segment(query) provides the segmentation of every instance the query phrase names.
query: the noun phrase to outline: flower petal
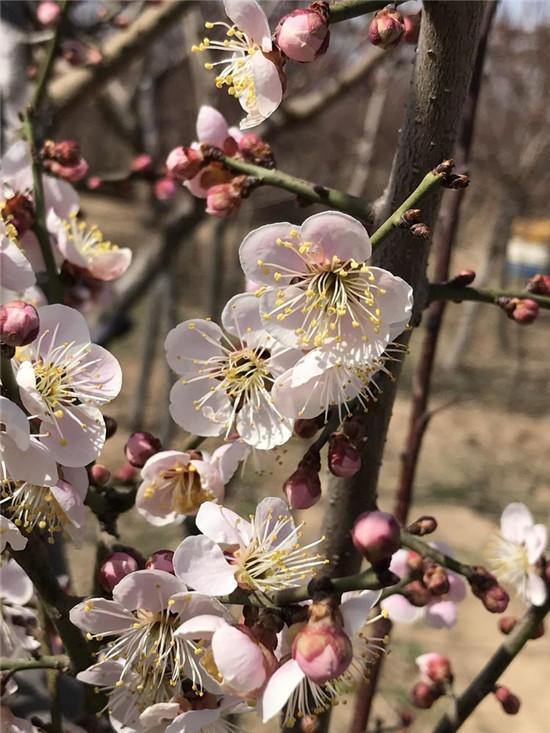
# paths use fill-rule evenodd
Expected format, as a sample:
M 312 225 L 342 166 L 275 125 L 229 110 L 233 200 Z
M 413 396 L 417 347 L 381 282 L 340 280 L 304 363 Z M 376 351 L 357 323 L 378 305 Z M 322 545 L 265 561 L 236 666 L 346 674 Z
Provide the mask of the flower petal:
M 86 600 L 71 608 L 69 616 L 72 623 L 79 628 L 92 634 L 113 635 L 122 633 L 131 628 L 135 620 L 134 616 L 130 613 L 115 600 L 110 600 L 98 597 Z
M 353 636 L 357 634 L 365 624 L 372 608 L 380 601 L 381 591 L 373 591 L 365 590 L 356 595 L 350 597 L 348 594 L 343 594 L 340 608 L 344 621 L 344 625 L 346 632 L 349 636 Z
M 21 291 L 32 286 L 37 281 L 31 264 L 17 244 L 6 237 L 1 236 L 0 249 L 0 282 L 2 290 L 7 289 L 17 291 Z
M 0 395 L 0 421 L 4 426 L 5 434 L 11 438 L 19 450 L 25 451 L 29 448 L 30 442 L 30 432 L 29 423 L 25 414 L 18 405 L 6 397 Z
M 264 325 L 260 316 L 259 301 L 257 297 L 251 293 L 241 293 L 234 296 L 228 301 L 223 310 L 221 318 L 222 325 L 227 332 L 233 335 L 238 336 L 241 341 L 246 340 L 247 336 L 257 331 L 264 332 Z
M 547 546 L 548 536 L 547 528 L 541 524 L 537 524 L 527 528 L 526 527 L 524 539 L 528 555 L 528 560 L 531 565 L 533 565 L 537 562 L 544 552 Z
M 293 692 L 306 677 L 295 660 L 291 659 L 285 663 L 275 671 L 268 681 L 262 696 L 261 702 L 262 714 L 262 721 L 265 723 L 274 717 L 284 706 Z
M 181 714 L 169 724 L 164 733 L 199 733 L 206 730 L 215 729 L 210 727 L 210 723 L 214 723 L 220 718 L 220 712 L 219 708 L 211 709 L 191 710 Z
M 28 540 L 21 532 L 17 526 L 6 517 L 0 514 L 0 553 L 4 551 L 7 544 L 15 551 L 20 551 L 24 549 Z M 0 575 L 3 569 L 6 566 L 0 566 Z M 2 592 L 2 584 L 0 584 L 0 595 Z
M 179 592 L 187 590 L 179 578 L 169 573 L 159 570 L 138 570 L 123 577 L 113 589 L 113 599 L 126 609 L 130 611 L 141 609 L 155 612 L 159 612 L 168 608 L 168 602 L 173 595 Z
M 189 619 L 176 629 L 174 635 L 180 637 L 193 640 L 210 640 L 215 632 L 229 624 L 222 617 L 209 614 L 202 614 Z
M 293 421 L 279 412 L 269 393 L 261 394 L 258 391 L 255 402 L 249 401 L 245 402 L 238 414 L 236 425 L 238 433 L 246 443 L 258 449 L 267 450 L 287 442 L 292 435 L 293 427 Z
M 10 559 L 0 566 L 0 598 L 11 604 L 23 606 L 30 602 L 34 593 L 34 587 L 32 581 L 20 567 L 15 560 Z M 23 547 L 17 548 L 12 545 L 13 550 L 23 549 Z
M 232 569 L 219 546 L 207 537 L 199 535 L 188 537 L 178 546 L 173 557 L 173 564 L 176 575 L 187 585 L 199 592 L 211 596 L 230 594 L 238 586 Z
M 304 221 L 300 228 L 302 240 L 315 243 L 313 251 L 317 251 L 329 260 L 336 256 L 343 261 L 353 259 L 359 262 L 363 262 L 371 256 L 372 250 L 368 233 L 362 224 L 352 216 L 337 211 L 328 211 L 315 214 Z
M 396 594 L 387 598 L 382 601 L 381 606 L 388 614 L 390 619 L 395 622 L 408 623 L 412 623 L 423 617 L 426 609 L 413 606 L 404 596 Z
M 451 601 L 444 600 L 434 602 L 430 602 L 425 609 L 425 620 L 427 624 L 433 628 L 450 628 L 456 624 L 457 620 L 457 609 L 456 604 Z
M 164 343 L 168 364 L 177 374 L 184 375 L 198 374 L 197 361 L 206 361 L 212 357 L 219 356 L 223 353 L 220 343 L 223 337 L 223 333 L 220 327 L 215 323 L 201 319 L 193 319 L 182 322 L 168 333 Z
M 223 115 L 216 109 L 208 105 L 202 105 L 199 110 L 196 123 L 197 140 L 201 143 L 205 143 L 222 149 L 226 139 L 229 135 L 228 124 Z
M 239 515 L 226 507 L 221 506 L 212 502 L 206 502 L 201 506 L 197 515 L 196 522 L 197 526 L 201 532 L 211 540 L 217 543 L 229 545 L 245 545 L 250 542 L 252 535 L 252 529 L 250 523 Z
M 211 643 L 215 663 L 224 680 L 223 684 L 231 689 L 232 693 L 244 697 L 253 693 L 261 688 L 266 680 L 266 673 L 264 663 L 264 656 L 259 645 L 248 636 L 235 627 L 225 624 L 213 634 Z
M 272 49 L 271 33 L 266 15 L 259 4 L 254 0 L 224 0 L 224 5 L 226 14 L 238 28 L 246 33 L 263 51 L 268 52 Z
M 56 419 L 57 429 L 51 425 L 46 436 L 40 438 L 41 442 L 49 449 L 53 457 L 63 466 L 78 467 L 84 466 L 96 459 L 103 447 L 106 433 L 105 424 L 100 410 L 92 406 L 78 405 L 65 408 L 63 417 Z
M 525 592 L 526 597 L 534 606 L 541 606 L 546 602 L 547 594 L 546 584 L 542 578 L 534 572 L 530 571 L 528 574 L 526 583 Z
M 184 383 L 180 380 L 174 384 L 170 393 L 170 414 L 176 423 L 190 432 L 202 436 L 218 436 L 226 430 L 232 414 L 231 403 L 225 392 L 218 390 L 210 393 L 211 380 L 202 379 L 191 383 Z M 208 397 L 201 406 L 197 403 L 207 395 Z
M 297 230 L 296 225 L 286 222 L 263 225 L 249 233 L 242 242 L 239 249 L 239 255 L 241 266 L 247 278 L 256 283 L 276 286 L 278 281 L 274 276 L 278 272 L 300 275 L 308 271 L 302 258 L 293 247 L 277 243 L 278 241 L 285 242 L 297 242 L 291 236 L 291 232 Z M 281 282 L 287 282 L 286 278 Z
M 501 515 L 500 526 L 502 536 L 511 542 L 522 543 L 524 540 L 526 529 L 534 525 L 533 518 L 529 510 L 524 504 L 517 502 L 513 502 L 506 506 Z

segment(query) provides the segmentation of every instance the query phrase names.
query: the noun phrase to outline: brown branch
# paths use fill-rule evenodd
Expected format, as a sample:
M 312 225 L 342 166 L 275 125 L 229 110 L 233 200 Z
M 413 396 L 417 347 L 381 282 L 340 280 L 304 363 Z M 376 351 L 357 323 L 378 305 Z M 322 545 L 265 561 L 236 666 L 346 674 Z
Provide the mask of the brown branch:
M 537 302 L 541 309 L 550 310 L 550 296 L 539 295 L 526 290 L 494 290 L 482 289 L 472 286 L 462 287 L 444 282 L 437 282 L 429 284 L 429 296 L 434 305 L 444 306 L 446 302 L 451 301 L 455 302 L 472 301 L 496 305 L 500 305 L 500 299 L 528 299 Z
M 434 728 L 433 733 L 453 733 L 457 731 L 487 695 L 493 692 L 496 682 L 532 637 L 545 617 L 550 611 L 550 593 L 545 604 L 541 606 L 531 606 L 525 615 L 462 694 L 455 699 L 452 713 L 447 713 L 442 717 Z

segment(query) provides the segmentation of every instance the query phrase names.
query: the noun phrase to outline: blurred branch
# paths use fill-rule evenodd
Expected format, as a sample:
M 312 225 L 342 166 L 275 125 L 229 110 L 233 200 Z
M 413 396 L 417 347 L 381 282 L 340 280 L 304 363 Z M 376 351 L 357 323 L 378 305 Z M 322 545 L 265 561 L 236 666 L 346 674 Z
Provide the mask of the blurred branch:
M 511 298 L 527 299 L 535 301 L 543 309 L 550 310 L 550 296 L 546 296 L 534 294 L 526 290 L 518 291 L 496 290 L 483 290 L 473 286 L 463 287 L 456 286 L 448 283 L 430 283 L 429 288 L 429 295 L 430 301 L 451 301 L 455 302 L 470 301 L 474 301 L 498 305 L 501 298 Z
M 438 564 L 469 579 L 475 576 L 473 568 L 469 565 L 461 562 L 431 546 L 406 530 L 402 530 L 401 535 L 402 545 L 418 553 L 423 557 L 429 557 Z
M 388 4 L 386 1 L 372 0 L 341 0 L 330 4 L 329 23 L 337 23 L 352 18 L 367 14 L 383 8 Z M 398 0 L 393 4 L 398 5 L 405 0 Z
M 13 674 L 21 671 L 43 669 L 55 670 L 63 672 L 67 671 L 70 665 L 70 659 L 63 655 L 55 655 L 51 656 L 43 656 L 37 659 L 17 659 L 0 657 L 0 671 L 7 671 Z
M 54 80 L 49 87 L 48 96 L 53 105 L 53 117 L 56 122 L 72 107 L 85 98 L 92 96 L 103 85 L 135 59 L 190 7 L 188 0 L 177 0 L 152 6 L 144 11 L 130 26 L 108 39 L 102 49 L 103 59 L 96 65 L 74 69 Z
M 44 62 L 41 66 L 39 73 L 39 77 L 32 96 L 30 104 L 34 114 L 38 111 L 46 94 L 56 55 L 59 44 L 61 32 L 65 22 L 69 7 L 69 0 L 61 0 L 60 5 L 60 12 L 54 32 L 47 49 Z
M 487 695 L 494 691 L 495 685 L 499 678 L 532 637 L 545 617 L 550 611 L 550 593 L 543 606 L 531 606 L 525 615 L 499 647 L 491 658 L 462 694 L 455 698 L 452 713 L 447 713 L 442 717 L 434 728 L 433 733 L 453 733 L 457 731 Z

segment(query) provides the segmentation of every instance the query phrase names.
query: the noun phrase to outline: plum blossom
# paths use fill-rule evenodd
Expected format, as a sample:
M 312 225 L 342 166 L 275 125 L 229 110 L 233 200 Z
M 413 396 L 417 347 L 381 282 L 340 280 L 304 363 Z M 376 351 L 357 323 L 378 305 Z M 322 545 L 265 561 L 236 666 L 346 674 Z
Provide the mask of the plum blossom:
M 2 651 L 2 656 L 13 658 L 27 657 L 30 653 L 41 646 L 28 632 L 29 627 L 36 625 L 36 616 L 31 610 L 25 607 L 33 597 L 34 589 L 31 581 L 15 560 L 11 559 L 0 566 L 0 647 Z
M 18 551 L 23 550 L 28 542 L 27 538 L 22 535 L 18 527 L 13 522 L 3 515 L 0 515 L 0 553 L 4 551 L 8 544 L 13 550 Z
M 175 552 L 173 561 L 176 574 L 197 591 L 214 596 L 227 594 L 239 587 L 265 592 L 274 591 L 297 586 L 303 583 L 315 569 L 327 562 L 319 555 L 310 553 L 323 539 L 304 546 L 300 543 L 301 525 L 295 525 L 287 504 L 279 498 L 267 497 L 258 504 L 255 514 L 247 521 L 231 510 L 212 502 L 203 503 L 196 516 L 196 525 L 203 534 L 185 538 Z
M 307 677 L 295 659 L 283 657 L 280 666 L 269 679 L 263 693 L 259 709 L 264 723 L 271 719 L 285 707 L 284 726 L 293 726 L 296 721 L 307 715 L 317 715 L 328 709 L 348 693 L 353 691 L 360 680 L 365 677 L 369 659 L 384 651 L 385 639 L 369 638 L 363 628 L 386 615 L 383 613 L 367 621 L 369 614 L 380 598 L 380 591 L 354 591 L 342 594 L 342 600 L 339 610 L 343 618 L 343 628 L 351 640 L 353 648 L 353 660 L 342 675 L 323 684 L 318 684 Z M 295 630 L 291 626 L 287 633 L 291 634 Z
M 138 570 L 123 577 L 113 590 L 113 601 L 99 597 L 86 600 L 71 608 L 70 619 L 74 624 L 86 632 L 89 638 L 101 640 L 107 637 L 113 637 L 101 651 L 100 661 L 104 663 L 124 660 L 117 672 L 116 687 L 128 686 L 128 692 L 139 693 L 141 710 L 154 703 L 166 701 L 179 693 L 184 679 L 188 679 L 194 691 L 199 692 L 204 688 L 212 692 L 218 689 L 200 664 L 201 646 L 175 635 L 174 631 L 186 620 L 200 614 L 225 615 L 223 605 L 208 596 L 190 592 L 180 578 L 161 570 Z
M 205 501 L 222 501 L 224 496 L 224 488 L 237 469 L 239 461 L 245 456 L 248 448 L 240 441 L 235 441 L 218 447 L 211 455 L 204 451 L 185 452 L 170 450 L 157 453 L 148 459 L 141 472 L 142 480 L 136 496 L 136 508 L 150 523 L 158 526 L 183 521 L 186 516 L 194 516 Z
M 88 474 L 85 468 L 75 468 L 63 467 L 63 478 L 59 478 L 52 486 L 36 485 L 29 482 L 12 479 L 6 479 L 0 482 L 0 505 L 3 505 L 17 527 L 22 527 L 28 534 L 36 528 L 48 531 L 48 541 L 53 544 L 56 534 L 64 533 L 78 546 L 82 542 L 85 520 L 84 502 L 89 486 Z
M 205 64 L 205 68 L 209 70 L 221 67 L 221 71 L 217 73 L 215 83 L 218 88 L 226 87 L 229 94 L 237 98 L 246 115 L 240 124 L 241 130 L 259 125 L 277 109 L 283 97 L 282 60 L 271 39 L 271 33 L 266 15 L 256 0 L 224 0 L 225 12 L 234 25 L 222 21 L 205 23 L 207 29 L 221 27 L 226 29 L 224 40 L 213 40 L 205 37 L 199 44 L 192 47 L 192 51 L 197 52 L 211 51 L 230 55 L 222 60 Z
M 131 264 L 132 252 L 128 247 L 120 247 L 105 239 L 102 233 L 96 225 L 87 226 L 85 222 L 78 220 L 76 212 L 71 213 L 67 220 L 62 220 L 51 210 L 48 216 L 48 229 L 56 235 L 59 250 L 66 260 L 80 268 L 87 270 L 93 278 L 104 281 L 110 281 L 121 277 Z
M 300 227 L 285 222 L 262 226 L 246 236 L 241 245 L 239 256 L 246 277 L 262 286 L 257 293 L 265 329 L 278 341 L 286 346 L 308 350 L 330 344 L 335 348 L 334 362 L 341 361 L 343 356 L 348 365 L 365 363 L 367 357 L 379 357 L 390 342 L 407 327 L 412 307 L 412 289 L 406 282 L 385 270 L 366 264 L 372 252 L 369 237 L 361 222 L 342 212 L 327 211 L 308 217 Z
M 209 641 L 211 659 L 207 669 L 220 684 L 223 691 L 230 695 L 234 695 L 252 701 L 259 696 L 270 676 L 277 667 L 276 655 L 256 638 L 248 627 L 228 623 L 223 617 L 210 615 L 199 615 L 182 624 L 175 635 L 187 639 L 204 639 Z
M 7 289 L 15 291 L 20 291 L 33 286 L 36 280 L 32 266 L 19 245 L 17 239 L 17 232 L 13 225 L 4 223 L 0 218 L 0 286 L 2 290 Z
M 259 449 L 269 449 L 284 443 L 291 437 L 293 422 L 281 414 L 270 393 L 275 378 L 296 362 L 300 352 L 278 346 L 263 329 L 254 295 L 240 294 L 231 299 L 226 305 L 222 314 L 222 323 L 228 335 L 217 325 L 207 320 L 195 319 L 183 322 L 169 332 L 165 344 L 168 365 L 181 377 L 172 389 L 170 397 L 170 413 L 177 424 L 193 433 L 204 436 L 228 435 L 235 428 L 244 442 Z
M 502 513 L 500 523 L 500 535 L 494 539 L 491 545 L 491 566 L 498 578 L 515 586 L 522 598 L 527 602 L 539 606 L 545 603 L 547 595 L 545 582 L 535 570 L 535 566 L 542 556 L 547 546 L 547 528 L 541 524 L 536 524 L 529 510 L 523 503 L 513 502 L 506 507 Z
M 41 443 L 38 436 L 30 433 L 29 419 L 20 407 L 6 397 L 0 396 L 0 481 L 8 480 L 12 477 L 37 484 L 52 485 L 57 481 L 58 475 L 57 465 L 54 458 L 47 447 Z
M 446 571 L 449 583 L 449 592 L 441 596 L 432 597 L 426 606 L 418 607 L 410 603 L 403 595 L 397 594 L 390 596 L 382 601 L 382 608 L 386 611 L 392 621 L 407 623 L 413 623 L 419 620 L 424 620 L 428 626 L 439 629 L 444 628 L 450 628 L 456 624 L 457 618 L 457 605 L 466 597 L 466 585 L 461 577 L 451 571 Z M 393 555 L 390 570 L 401 578 L 405 578 L 408 574 L 407 566 L 408 550 L 399 550 Z M 447 553 L 453 555 L 449 548 L 438 543 L 433 544 Z
M 15 361 L 17 369 L 16 378 L 23 404 L 30 413 L 41 420 L 42 442 L 61 465 L 79 468 L 94 460 L 102 449 L 105 439 L 105 425 L 99 407 L 117 397 L 121 387 L 121 370 L 117 360 L 107 350 L 90 342 L 89 329 L 83 316 L 73 309 L 63 305 L 49 305 L 38 309 L 40 321 L 40 331 L 36 341 L 16 351 Z M 11 475 L 19 479 L 20 475 L 15 470 Z

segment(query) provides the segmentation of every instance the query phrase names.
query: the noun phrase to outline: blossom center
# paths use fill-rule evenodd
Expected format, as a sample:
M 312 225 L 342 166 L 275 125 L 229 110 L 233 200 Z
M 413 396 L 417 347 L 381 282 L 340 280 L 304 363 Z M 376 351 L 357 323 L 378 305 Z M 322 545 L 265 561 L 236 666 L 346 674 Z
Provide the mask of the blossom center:
M 24 482 L 5 480 L 0 483 L 1 503 L 7 502 L 7 509 L 13 522 L 28 533 L 37 527 L 41 529 L 47 529 L 49 534 L 48 541 L 51 545 L 55 540 L 54 535 L 63 531 L 68 520 L 66 515 L 48 487 L 35 485 Z
M 76 249 L 86 258 L 93 259 L 95 256 L 119 250 L 119 246 L 105 239 L 100 229 L 95 225 L 88 226 L 85 221 L 78 221 L 76 213 L 70 215 L 69 220 L 63 223 L 68 239 L 73 242 Z
M 200 475 L 194 465 L 190 463 L 184 465 L 178 462 L 171 468 L 160 472 L 159 477 L 162 483 L 153 482 L 145 491 L 146 498 L 151 498 L 158 490 L 169 490 L 172 494 L 171 504 L 172 510 L 180 514 L 189 514 L 195 512 L 204 502 L 215 498 L 211 491 L 202 486 Z

